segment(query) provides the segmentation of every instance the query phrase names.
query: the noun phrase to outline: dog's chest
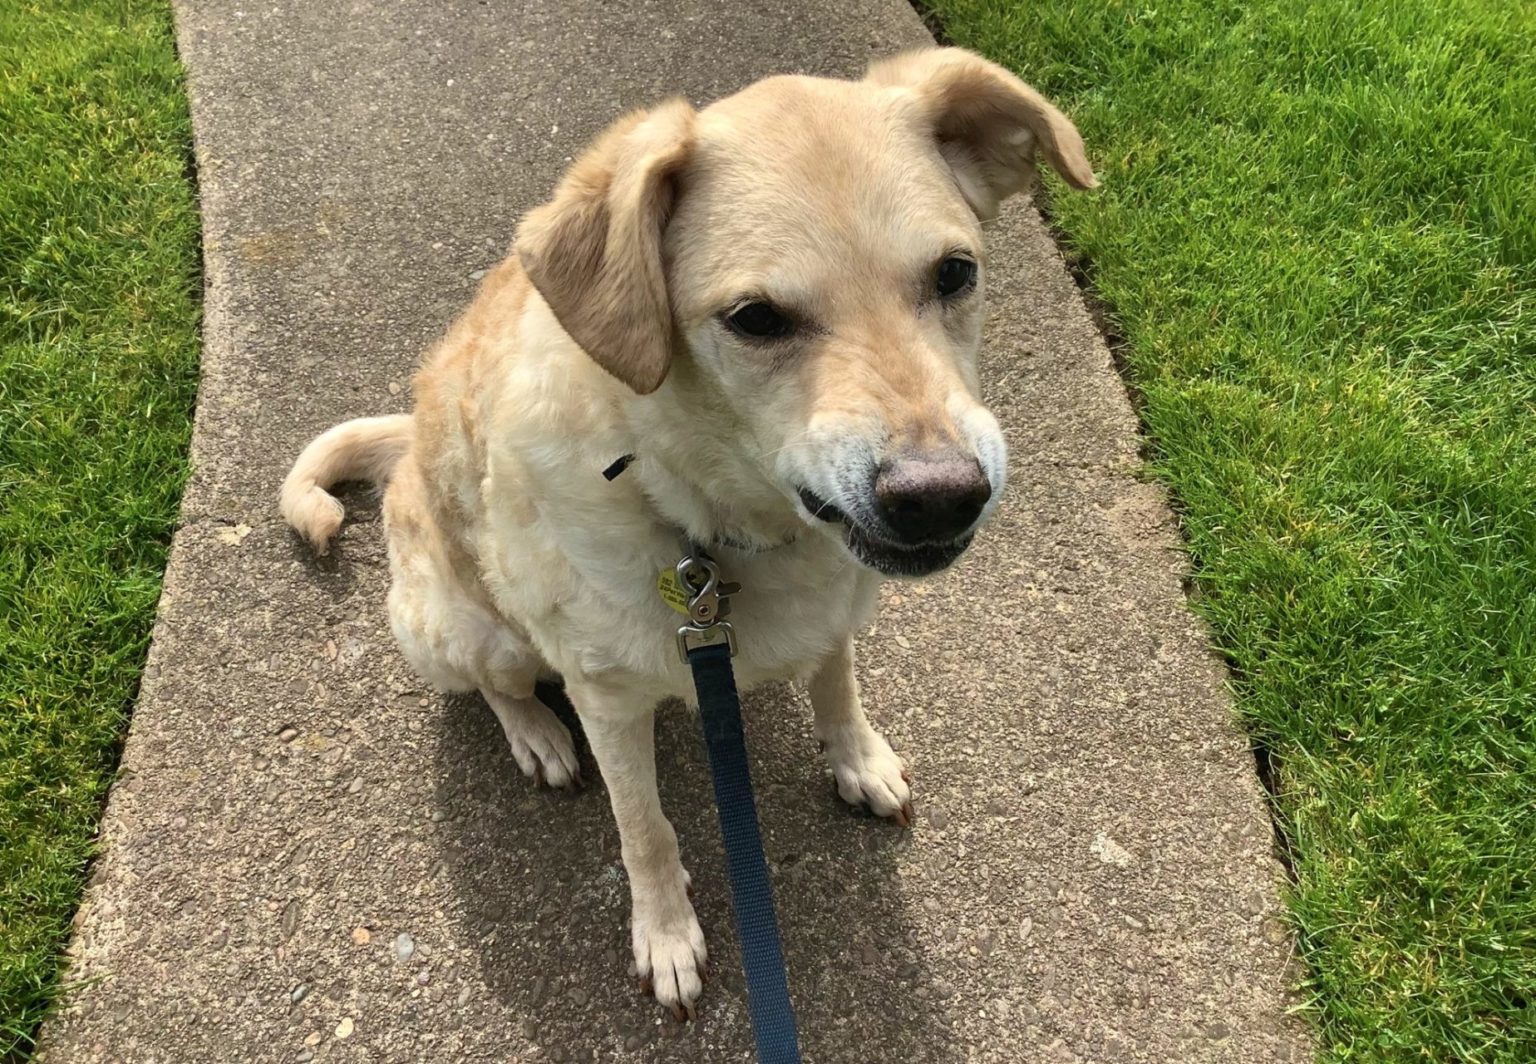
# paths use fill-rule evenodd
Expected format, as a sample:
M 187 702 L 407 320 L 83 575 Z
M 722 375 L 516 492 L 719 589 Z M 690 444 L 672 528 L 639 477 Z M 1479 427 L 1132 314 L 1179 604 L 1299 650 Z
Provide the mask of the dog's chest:
M 843 558 L 839 551 L 821 549 L 818 543 L 808 550 L 788 553 L 781 559 L 768 555 L 734 557 L 721 551 L 722 576 L 742 586 L 732 599 L 729 621 L 734 627 L 738 648 L 737 671 L 743 685 L 800 675 L 815 666 L 845 639 L 869 622 L 876 605 L 880 578 Z
M 640 685 L 661 694 L 688 695 L 692 681 L 677 652 L 677 629 L 686 620 L 668 604 L 658 585 L 660 574 L 673 570 L 685 550 L 681 527 L 657 513 L 656 492 L 643 492 L 637 469 L 614 483 L 596 474 L 628 445 L 618 435 L 610 440 L 598 418 L 581 438 L 564 437 L 529 417 L 488 447 L 485 477 L 473 487 L 480 508 L 472 537 L 485 587 L 503 615 L 525 629 L 546 661 L 559 673 Z M 837 540 L 818 529 L 804 529 L 792 543 L 755 553 L 723 546 L 712 548 L 722 579 L 742 586 L 731 598 L 731 617 L 738 647 L 736 671 L 741 686 L 804 674 L 871 618 L 881 578 L 856 564 Z
M 549 663 L 559 672 L 637 683 L 661 695 L 689 696 L 692 682 L 677 650 L 677 630 L 687 620 L 668 603 L 660 577 L 679 562 L 683 550 L 676 536 L 648 536 L 632 526 L 629 536 L 617 535 L 611 525 L 573 550 L 573 542 L 535 554 L 528 543 L 498 543 L 502 573 L 490 589 L 504 611 L 524 624 Z M 737 643 L 736 674 L 741 687 L 804 675 L 873 616 L 880 578 L 848 560 L 836 545 L 818 538 L 756 555 L 719 547 L 713 552 L 723 580 L 741 585 L 731 597 L 729 617 Z

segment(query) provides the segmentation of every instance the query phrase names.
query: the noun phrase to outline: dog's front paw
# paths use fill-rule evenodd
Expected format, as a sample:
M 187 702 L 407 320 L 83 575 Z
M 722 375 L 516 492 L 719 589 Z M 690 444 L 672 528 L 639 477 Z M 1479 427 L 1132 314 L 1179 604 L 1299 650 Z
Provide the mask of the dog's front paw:
M 825 753 L 832 770 L 839 793 L 844 800 L 855 806 L 867 807 L 879 816 L 892 818 L 904 827 L 909 826 L 915 815 L 911 800 L 910 777 L 904 764 L 881 735 L 866 725 L 821 737 Z
M 651 994 L 679 1020 L 695 1018 L 695 1003 L 700 995 L 707 972 L 707 953 L 703 933 L 688 897 L 685 872 L 675 889 L 657 892 L 657 896 L 643 898 L 636 891 L 632 919 L 632 943 L 637 971 L 643 991 Z

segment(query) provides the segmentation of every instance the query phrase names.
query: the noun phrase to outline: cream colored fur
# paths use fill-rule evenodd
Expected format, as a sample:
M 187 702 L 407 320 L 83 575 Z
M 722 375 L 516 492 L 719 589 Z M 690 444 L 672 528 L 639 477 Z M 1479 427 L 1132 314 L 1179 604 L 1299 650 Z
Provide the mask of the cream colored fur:
M 1076 186 L 1094 182 L 1071 122 L 1009 73 L 958 49 L 934 49 L 878 64 L 864 82 L 776 77 L 697 112 L 680 100 L 622 119 L 571 168 L 550 202 L 528 216 L 513 255 L 487 277 L 473 303 L 428 358 L 416 380 L 413 416 L 356 420 L 328 431 L 303 451 L 282 491 L 282 513 L 322 553 L 342 522 L 341 505 L 325 490 L 342 478 L 385 480 L 392 627 L 409 662 L 440 689 L 483 692 L 524 771 L 560 787 L 578 779 L 570 734 L 532 692 L 540 676 L 559 675 L 578 713 L 609 792 L 631 889 L 635 963 L 663 1005 L 691 1013 L 707 956 L 673 831 L 658 803 L 652 747 L 653 709 L 670 696 L 692 701 L 691 682 L 673 644 L 679 619 L 656 594 L 656 573 L 676 563 L 685 537 L 709 545 L 728 577 L 744 585 L 734 604 L 740 686 L 791 677 L 807 678 L 816 727 L 843 798 L 905 823 L 912 806 L 906 767 L 864 717 L 854 673 L 852 637 L 872 617 L 882 574 L 854 560 L 851 525 L 873 520 L 869 472 L 900 449 L 947 448 L 974 455 L 998 499 L 1007 469 L 1000 429 L 980 401 L 975 365 L 983 288 L 948 302 L 932 296 L 935 262 L 959 252 L 984 265 L 979 219 L 1027 181 L 1036 148 Z M 766 299 L 791 310 L 803 327 L 772 345 L 742 338 L 723 319 L 744 301 Z M 816 520 L 802 494 L 810 491 L 848 516 L 842 525 Z M 600 472 L 626 453 L 636 461 L 611 483 Z
M 344 521 L 344 506 L 325 489 L 343 480 L 365 480 L 385 484 L 397 461 L 407 452 L 413 433 L 412 419 L 406 415 L 361 418 L 334 427 L 310 443 L 301 453 L 284 482 L 280 497 L 280 510 L 286 521 L 306 538 L 318 554 L 327 554 L 330 542 Z

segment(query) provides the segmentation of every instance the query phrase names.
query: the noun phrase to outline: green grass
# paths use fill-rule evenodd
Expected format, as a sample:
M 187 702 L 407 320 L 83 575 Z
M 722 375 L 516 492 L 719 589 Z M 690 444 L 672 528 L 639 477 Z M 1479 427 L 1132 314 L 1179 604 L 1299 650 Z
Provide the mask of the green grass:
M 1051 196 L 1052 211 L 1112 313 L 1155 452 L 1155 470 L 1177 496 L 1198 576 L 1198 604 L 1232 664 L 1240 713 L 1281 763 L 1280 814 L 1294 844 L 1296 882 L 1289 897 L 1308 974 L 1306 987 L 1327 1061 L 1530 1062 L 1536 1057 L 1536 254 L 1536 7 L 1528 0 L 1036 0 L 934 0 L 951 39 L 1005 63 L 1061 101 L 1080 123 L 1106 184 L 1101 194 Z
M 198 348 L 198 224 L 194 195 L 186 174 L 190 125 L 164 0 L 8 0 L 0 5 L 0 841 L 0 1059 L 24 1053 L 58 983 L 59 958 L 79 896 L 97 819 L 140 674 L 186 462 Z

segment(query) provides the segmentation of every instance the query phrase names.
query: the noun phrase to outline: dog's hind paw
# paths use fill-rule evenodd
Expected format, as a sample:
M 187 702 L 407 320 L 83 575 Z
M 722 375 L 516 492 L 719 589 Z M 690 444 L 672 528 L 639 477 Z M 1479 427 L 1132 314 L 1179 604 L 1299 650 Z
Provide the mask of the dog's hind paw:
M 559 789 L 571 789 L 581 785 L 580 767 L 569 728 L 546 706 L 535 697 L 513 698 L 487 690 L 484 695 L 500 721 L 514 757 L 523 773 L 537 782 Z

